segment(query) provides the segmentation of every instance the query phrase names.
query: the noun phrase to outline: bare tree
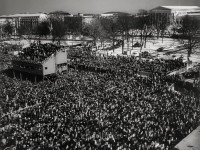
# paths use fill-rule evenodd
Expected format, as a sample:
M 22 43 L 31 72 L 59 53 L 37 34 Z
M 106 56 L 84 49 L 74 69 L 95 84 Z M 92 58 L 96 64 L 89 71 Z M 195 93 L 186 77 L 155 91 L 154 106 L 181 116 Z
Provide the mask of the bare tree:
M 20 38 L 26 33 L 26 29 L 24 25 L 23 27 L 21 24 L 21 26 L 17 28 L 17 33 Z
M 155 27 L 157 35 L 157 40 L 160 36 L 162 38 L 162 42 L 163 44 L 163 39 L 165 34 L 165 30 L 166 31 L 168 26 L 167 17 L 166 15 L 162 16 L 162 19 L 159 21 L 153 23 L 154 28 Z
M 56 39 L 60 45 L 60 41 L 62 37 L 63 38 L 65 35 L 66 27 L 65 29 L 64 21 L 62 19 L 56 18 L 58 19 L 54 18 L 50 18 L 51 26 L 52 27 L 51 30 L 52 37 L 53 43 Z
M 12 34 L 14 29 L 14 27 L 11 22 L 7 20 L 5 25 L 3 27 L 3 31 L 9 38 Z
M 141 47 L 140 51 L 141 51 L 143 46 L 146 48 L 147 39 L 152 36 L 153 32 L 152 28 L 152 24 L 151 24 L 149 15 L 142 15 L 138 17 L 137 18 L 137 28 L 140 32 L 140 43 Z
M 85 32 L 88 32 L 86 33 L 94 39 L 94 44 L 96 45 L 97 40 L 98 40 L 103 37 L 100 36 L 102 36 L 102 32 L 105 32 L 103 30 L 103 26 L 102 28 L 101 23 L 99 19 L 97 19 L 93 20 L 90 24 L 85 24 L 84 28 L 86 28 Z
M 108 18 L 110 19 L 106 18 L 101 18 L 101 25 L 102 25 L 104 30 L 105 30 L 108 40 L 109 38 L 112 42 L 113 49 L 113 53 L 115 48 L 114 45 L 114 44 L 117 39 L 118 34 L 119 32 L 117 24 L 117 19 L 115 18 Z
M 3 25 L 0 24 L 0 40 L 2 38 L 3 32 Z
M 182 28 L 180 29 L 182 33 L 182 38 L 187 40 L 187 44 L 185 44 L 185 47 L 188 51 L 188 60 L 190 56 L 194 48 L 195 49 L 197 45 L 198 43 L 199 45 L 199 37 L 198 32 L 200 29 L 200 22 L 197 18 L 186 16 L 185 16 L 182 21 Z
M 82 23 L 82 19 L 84 18 L 77 16 L 79 17 L 66 17 L 64 18 L 64 22 L 67 33 L 74 35 L 76 35 L 81 34 L 83 25 Z
M 50 28 L 49 23 L 48 21 L 43 21 L 45 22 L 42 22 L 39 24 L 38 25 L 36 28 L 36 34 L 40 35 L 38 36 L 40 37 L 45 36 L 46 38 L 48 34 L 49 36 L 50 32 Z
M 133 48 L 133 43 L 134 39 L 137 35 L 139 31 L 137 28 L 137 20 L 135 16 L 131 16 L 130 19 L 130 23 L 129 21 L 130 27 L 130 31 L 128 32 L 132 32 L 130 34 L 132 41 L 131 39 L 132 46 L 132 50 Z
M 129 37 L 130 23 L 130 19 L 131 17 L 127 15 L 122 15 L 120 16 L 119 16 L 117 20 L 117 24 L 119 29 L 118 28 L 122 41 L 123 45 L 122 43 L 122 54 L 124 50 L 124 42 L 126 38 L 127 42 L 129 42 Z

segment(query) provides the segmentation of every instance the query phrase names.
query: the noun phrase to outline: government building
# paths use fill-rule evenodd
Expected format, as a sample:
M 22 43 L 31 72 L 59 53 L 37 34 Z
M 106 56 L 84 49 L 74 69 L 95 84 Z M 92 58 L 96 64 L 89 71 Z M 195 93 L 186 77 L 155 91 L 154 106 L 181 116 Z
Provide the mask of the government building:
M 0 25 L 2 25 L 6 23 L 7 21 L 11 22 L 11 23 L 14 27 L 14 33 L 16 36 L 17 32 L 17 29 L 22 26 L 26 28 L 29 28 L 31 30 L 35 28 L 39 23 L 39 22 L 43 21 L 47 19 L 47 14 L 43 13 L 38 13 L 32 14 L 26 13 L 24 14 L 18 14 L 8 15 L 4 15 L 0 16 Z
M 200 11 L 200 7 L 198 6 L 159 6 L 155 8 L 154 8 L 149 11 L 151 17 L 152 23 L 157 23 L 165 21 L 166 23 L 170 25 L 174 24 L 179 25 L 181 24 L 182 17 L 183 17 L 189 14 L 198 12 Z

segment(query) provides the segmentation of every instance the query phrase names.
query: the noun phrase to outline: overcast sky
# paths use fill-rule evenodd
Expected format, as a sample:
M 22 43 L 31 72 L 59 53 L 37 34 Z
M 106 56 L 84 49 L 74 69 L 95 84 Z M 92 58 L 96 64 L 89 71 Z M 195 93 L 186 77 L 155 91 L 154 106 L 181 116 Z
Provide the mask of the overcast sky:
M 138 9 L 146 9 L 148 10 L 161 5 L 178 5 L 176 6 L 184 5 L 193 6 L 195 5 L 200 6 L 200 0 L 0 0 L 0 15 L 7 14 L 23 13 L 28 12 L 32 13 L 41 12 L 46 12 L 46 13 L 57 10 L 61 10 L 66 11 L 73 14 L 82 13 L 102 13 L 110 11 L 121 11 L 125 12 L 134 13 L 138 11 Z

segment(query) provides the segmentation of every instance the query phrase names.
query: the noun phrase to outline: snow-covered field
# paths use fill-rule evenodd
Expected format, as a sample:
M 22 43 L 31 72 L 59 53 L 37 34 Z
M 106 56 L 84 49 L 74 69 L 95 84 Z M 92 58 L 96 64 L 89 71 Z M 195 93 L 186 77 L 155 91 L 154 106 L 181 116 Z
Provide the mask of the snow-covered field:
M 186 49 L 180 50 L 182 45 L 180 41 L 168 38 L 164 38 L 162 43 L 162 39 L 160 38 L 161 39 L 152 40 L 148 40 L 146 46 L 146 48 L 143 47 L 141 51 L 143 52 L 146 51 L 152 54 L 152 56 L 159 58 L 170 59 L 174 58 L 178 58 L 182 56 L 184 61 L 187 61 L 187 51 Z M 125 45 L 124 50 L 127 51 L 127 56 L 132 55 L 139 56 L 140 50 L 140 48 L 133 48 L 131 47 L 132 43 L 130 41 L 129 44 L 129 48 L 127 42 L 125 42 Z M 113 53 L 113 50 L 105 51 L 107 50 L 98 50 L 97 52 L 101 54 L 107 55 L 122 55 L 122 47 L 115 49 Z M 200 63 L 200 49 L 196 49 L 191 55 L 190 59 L 192 62 L 196 62 Z M 157 49 L 161 47 L 164 47 L 164 51 L 162 52 L 157 52 Z M 140 40 L 134 40 L 134 44 L 135 43 Z M 171 54 L 167 55 L 165 54 L 171 52 L 172 52 Z
M 11 40 L 9 41 L 4 41 L 4 43 L 13 44 L 13 45 L 18 44 L 22 45 L 23 48 L 28 47 L 30 44 L 31 43 L 37 40 L 19 40 L 21 41 L 17 40 Z M 62 39 L 61 44 L 62 45 L 66 46 L 69 45 L 74 45 L 79 44 L 83 41 L 63 41 Z M 43 44 L 48 43 L 52 43 L 52 40 L 41 40 L 42 45 Z

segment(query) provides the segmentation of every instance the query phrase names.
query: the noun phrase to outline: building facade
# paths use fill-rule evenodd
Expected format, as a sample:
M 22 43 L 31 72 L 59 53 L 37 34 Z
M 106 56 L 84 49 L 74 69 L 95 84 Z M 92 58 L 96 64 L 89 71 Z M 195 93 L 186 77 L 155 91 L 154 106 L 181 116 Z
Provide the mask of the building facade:
M 130 16 L 131 14 L 124 12 L 107 12 L 102 14 L 101 13 L 100 17 L 105 18 L 114 18 L 120 16 Z
M 27 28 L 31 30 L 35 28 L 40 22 L 47 20 L 47 14 L 43 13 L 30 14 L 28 13 L 26 14 L 20 14 L 8 15 L 4 15 L 0 16 L 0 24 L 6 24 L 7 21 L 11 22 L 11 23 L 14 27 L 14 29 L 13 34 L 17 35 L 17 29 L 23 26 L 25 28 Z
M 200 11 L 198 12 L 196 12 L 188 13 L 187 16 L 194 18 L 200 21 Z
M 89 24 L 97 18 L 100 16 L 93 14 L 83 14 L 82 18 L 83 18 L 82 22 L 88 24 Z
M 50 12 L 48 15 L 49 18 L 60 19 L 64 21 L 65 17 L 73 17 L 73 15 L 65 11 L 53 11 L 55 12 Z
M 149 11 L 152 23 L 156 23 L 164 21 L 168 24 L 170 25 L 175 24 L 180 25 L 182 20 L 182 17 L 186 16 L 188 13 L 195 12 L 200 10 L 200 7 L 196 6 L 159 6 Z

